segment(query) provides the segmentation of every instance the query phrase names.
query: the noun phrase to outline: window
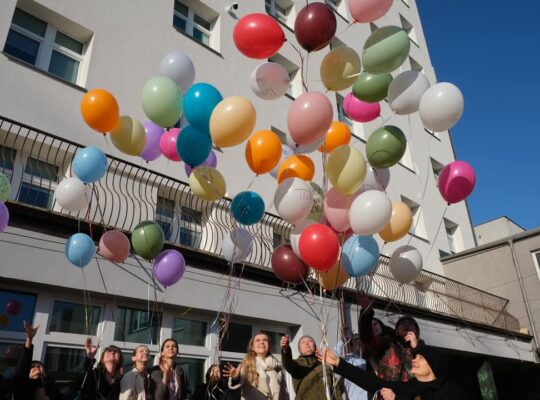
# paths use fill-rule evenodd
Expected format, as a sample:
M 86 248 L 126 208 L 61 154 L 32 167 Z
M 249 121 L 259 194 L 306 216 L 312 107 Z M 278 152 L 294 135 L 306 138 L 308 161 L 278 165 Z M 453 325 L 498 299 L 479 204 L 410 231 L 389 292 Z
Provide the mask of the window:
M 13 169 L 16 152 L 14 149 L 4 146 L 0 146 L 0 172 L 7 176 L 10 180 L 13 173 Z
M 19 193 L 18 200 L 23 203 L 42 208 L 51 209 L 54 196 L 54 191 L 56 188 L 58 180 L 59 167 L 32 157 L 28 157 L 24 171 L 23 180 Z
M 55 301 L 54 304 L 52 314 L 50 317 L 51 321 L 49 330 L 51 331 L 90 335 L 95 335 L 97 332 L 97 327 L 100 320 L 101 308 L 96 306 L 89 307 L 79 304 L 61 301 Z
M 338 14 L 344 17 L 347 15 L 347 8 L 344 0 L 325 0 L 325 3 L 329 6 Z
M 459 226 L 455 223 L 445 218 L 443 218 L 450 252 L 453 254 L 457 253 L 460 249 L 461 245 L 459 242 Z
M 284 243 L 285 243 L 283 236 L 281 233 L 278 233 L 274 231 L 273 234 L 273 248 L 275 248 L 279 246 Z
M 236 352 L 241 353 L 245 353 L 248 345 L 251 339 L 252 333 L 252 329 L 251 325 L 242 324 L 230 322 L 227 331 L 224 336 L 222 340 L 221 349 L 224 351 Z
M 540 280 L 540 251 L 538 250 L 536 251 L 531 253 L 533 258 L 533 260 L 537 274 Z
M 186 372 L 190 386 L 193 392 L 201 383 L 205 382 L 204 381 L 205 367 L 205 359 L 200 359 L 184 357 L 177 357 L 177 362 L 183 369 Z
M 265 0 L 265 8 L 267 13 L 279 21 L 287 25 L 291 22 L 293 12 L 294 2 L 287 0 Z
M 214 11 L 199 1 L 190 1 L 185 3 L 177 0 L 174 4 L 173 26 L 190 36 L 197 41 L 209 47 L 216 48 L 218 47 L 213 31 L 215 27 L 219 15 Z
M 156 222 L 163 228 L 165 240 L 175 242 L 187 246 L 195 248 L 200 248 L 202 237 L 202 232 L 203 228 L 202 223 L 202 212 L 188 208 L 183 206 L 177 207 L 173 201 L 158 195 L 156 209 Z
M 262 332 L 268 335 L 270 340 L 270 349 L 273 354 L 278 355 L 280 354 L 281 350 L 280 343 L 281 337 L 286 335 L 286 333 L 284 332 L 277 332 L 265 330 L 262 330 Z
M 411 68 L 411 70 L 417 71 L 419 72 L 423 72 L 423 68 L 416 60 L 409 56 L 409 60 Z
M 161 314 L 150 310 L 144 310 L 120 307 L 117 307 L 115 327 L 114 340 L 118 341 L 140 343 L 157 343 L 158 339 L 158 329 L 160 325 L 161 318 Z
M 34 318 L 34 312 L 36 301 L 36 295 L 32 294 L 5 290 L 0 290 L 0 304 L 4 306 L 0 313 L 2 320 L 0 323 L 0 330 L 19 332 L 23 332 L 23 321 L 28 321 L 31 325 Z
M 82 367 L 86 358 L 86 353 L 84 349 L 80 348 L 66 348 L 50 346 L 47 345 L 44 360 L 45 366 L 48 372 L 55 381 L 59 389 L 68 390 L 74 382 L 76 382 L 84 371 Z
M 342 95 L 336 94 L 336 103 L 338 115 L 338 119 L 339 121 L 344 123 L 351 128 L 351 132 L 352 134 L 353 122 L 346 114 L 344 108 L 344 99 Z
M 417 46 L 418 46 L 418 39 L 417 39 L 414 26 L 400 14 L 400 19 L 402 28 L 406 31 L 408 35 L 411 42 Z
M 167 242 L 171 240 L 173 224 L 174 220 L 174 210 L 175 206 L 173 201 L 160 196 L 159 195 L 157 199 L 156 214 L 156 223 L 161 226 L 164 233 L 164 237 Z
M 287 71 L 289 75 L 290 81 L 290 85 L 286 93 L 287 94 L 292 97 L 296 97 L 302 93 L 302 79 L 301 72 L 298 66 L 280 54 L 278 53 L 268 59 L 268 61 L 277 63 L 282 65 Z
M 438 186 L 438 181 L 440 174 L 444 168 L 444 165 L 443 165 L 434 159 L 430 157 L 432 169 L 436 185 Z
M 407 205 L 410 209 L 412 213 L 413 217 L 413 221 L 411 229 L 409 232 L 412 235 L 425 239 L 427 239 L 427 233 L 424 220 L 421 209 L 419 204 L 401 195 L 401 201 Z
M 17 343 L 12 343 L 4 342 L 0 344 L 0 373 L 4 379 L 11 379 L 15 371 L 16 366 L 18 358 L 19 350 L 24 343 L 23 342 Z M 1 386 L 1 380 L 0 383 Z
M 182 206 L 181 211 L 179 216 L 180 238 L 179 242 L 184 245 L 195 248 L 199 248 L 201 244 L 202 236 L 202 213 L 199 211 L 191 209 L 187 207 Z
M 198 346 L 205 346 L 205 343 L 207 331 L 207 324 L 205 321 L 201 321 L 179 318 L 175 318 L 173 325 L 173 332 L 172 337 L 180 344 L 184 344 Z

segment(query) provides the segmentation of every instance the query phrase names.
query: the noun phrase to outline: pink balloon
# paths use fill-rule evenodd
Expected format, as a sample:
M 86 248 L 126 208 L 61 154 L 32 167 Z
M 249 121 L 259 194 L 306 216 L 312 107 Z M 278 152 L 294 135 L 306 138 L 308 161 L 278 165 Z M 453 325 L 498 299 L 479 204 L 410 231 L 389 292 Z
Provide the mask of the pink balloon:
M 327 223 L 336 231 L 342 233 L 350 229 L 349 214 L 349 210 L 352 203 L 357 196 L 356 195 L 348 196 L 341 193 L 333 187 L 326 195 L 324 201 L 324 211 Z
M 476 180 L 475 172 L 471 165 L 464 161 L 454 161 L 445 166 L 438 178 L 438 187 L 442 197 L 450 204 L 460 202 L 470 195 L 474 188 Z
M 370 103 L 362 101 L 358 99 L 350 92 L 345 98 L 343 104 L 343 108 L 346 115 L 350 118 L 357 122 L 369 122 L 374 120 L 380 116 L 381 109 L 379 102 Z
M 113 262 L 121 263 L 125 262 L 129 255 L 130 251 L 130 242 L 126 235 L 120 231 L 116 230 L 112 230 L 104 233 L 101 237 L 99 244 L 99 253 L 106 259 Z
M 359 22 L 363 23 L 372 22 L 380 18 L 385 15 L 392 5 L 393 0 L 349 0 L 348 2 L 350 14 L 355 22 Z
M 166 158 L 172 161 L 181 161 L 180 155 L 178 155 L 176 143 L 180 130 L 179 128 L 171 128 L 163 133 L 160 139 L 159 145 L 162 153 Z
M 318 92 L 307 92 L 298 97 L 292 104 L 288 111 L 287 122 L 290 136 L 297 145 L 306 145 L 315 142 L 326 134 L 332 122 L 333 116 L 332 105 L 325 94 Z

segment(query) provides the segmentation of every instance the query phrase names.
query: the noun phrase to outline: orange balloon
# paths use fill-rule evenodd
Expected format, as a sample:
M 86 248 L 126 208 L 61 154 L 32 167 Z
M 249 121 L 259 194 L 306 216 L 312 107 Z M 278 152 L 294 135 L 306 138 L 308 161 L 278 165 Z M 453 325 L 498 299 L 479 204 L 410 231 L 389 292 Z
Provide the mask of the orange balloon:
M 336 148 L 342 145 L 349 144 L 351 139 L 351 132 L 349 127 L 345 123 L 338 121 L 333 121 L 326 135 L 325 140 L 321 146 L 318 150 L 322 152 L 325 151 L 328 153 L 330 153 Z
M 335 266 L 326 272 L 318 272 L 319 281 L 322 287 L 326 290 L 333 290 L 344 284 L 349 279 L 349 275 L 345 271 L 344 267 L 342 266 L 341 261 L 338 261 Z
M 390 220 L 387 224 L 379 233 L 380 237 L 386 242 L 391 242 L 396 241 L 407 235 L 413 224 L 413 215 L 408 205 L 402 202 L 392 202 L 392 212 Z
M 315 170 L 314 164 L 310 157 L 302 154 L 300 155 L 293 155 L 288 157 L 282 164 L 279 169 L 277 178 L 279 183 L 288 178 L 296 177 L 302 179 L 306 181 L 311 181 L 313 178 Z
M 92 89 L 83 96 L 81 103 L 81 113 L 84 120 L 92 129 L 104 134 L 112 130 L 119 120 L 120 115 L 118 103 L 112 94 L 103 89 Z
M 281 158 L 282 152 L 282 145 L 278 136 L 273 132 L 269 130 L 262 130 L 254 133 L 249 139 L 246 144 L 245 155 L 248 164 L 251 170 L 257 174 L 264 174 L 273 170 L 278 164 Z

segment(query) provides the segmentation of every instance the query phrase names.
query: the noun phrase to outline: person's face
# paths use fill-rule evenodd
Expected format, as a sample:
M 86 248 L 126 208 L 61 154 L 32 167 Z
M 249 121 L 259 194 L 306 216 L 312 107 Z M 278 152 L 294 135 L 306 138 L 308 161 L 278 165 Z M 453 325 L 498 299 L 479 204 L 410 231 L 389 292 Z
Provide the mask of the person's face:
M 423 380 L 427 378 L 436 378 L 432 370 L 427 361 L 421 354 L 417 354 L 415 358 L 412 361 L 412 366 L 411 371 L 414 376 L 419 380 Z
M 269 340 L 267 336 L 263 334 L 259 334 L 254 337 L 252 341 L 252 345 L 251 347 L 253 352 L 258 356 L 265 356 L 268 354 L 269 350 Z
M 299 350 L 301 355 L 310 355 L 314 353 L 315 351 L 315 345 L 314 341 L 310 338 L 309 337 L 305 337 L 300 340 L 299 346 Z
M 396 332 L 398 336 L 403 337 L 409 332 L 414 331 L 412 332 L 416 332 L 416 327 L 412 320 L 407 319 L 403 319 L 405 320 L 400 321 L 399 325 L 396 328 Z
M 166 358 L 174 358 L 177 356 L 178 352 L 178 348 L 175 342 L 173 341 L 168 341 L 164 343 L 163 350 L 162 349 L 161 355 Z
M 147 363 L 149 359 L 149 351 L 147 347 L 145 346 L 141 346 L 137 347 L 135 355 L 132 356 L 132 361 L 134 362 L 138 362 Z
M 45 371 L 42 364 L 38 363 L 32 363 L 31 366 L 29 374 L 29 378 L 32 379 L 37 379 L 42 376 L 45 376 Z
M 111 347 L 106 349 L 105 349 L 103 357 L 103 363 L 114 363 L 118 364 L 120 360 L 120 352 L 117 348 Z
M 380 323 L 378 321 L 374 320 L 372 322 L 372 330 L 374 335 L 376 336 L 380 336 L 382 333 L 382 327 Z

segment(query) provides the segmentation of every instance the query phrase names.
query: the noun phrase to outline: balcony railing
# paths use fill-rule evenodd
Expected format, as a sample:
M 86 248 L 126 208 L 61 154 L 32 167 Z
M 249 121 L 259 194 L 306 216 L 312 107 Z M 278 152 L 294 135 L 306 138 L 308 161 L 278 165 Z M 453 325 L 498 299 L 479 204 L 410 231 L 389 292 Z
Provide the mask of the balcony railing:
M 71 176 L 70 167 L 73 156 L 82 146 L 78 144 L 0 116 L 0 170 L 11 179 L 12 187 L 10 201 L 50 210 L 67 216 L 130 232 L 140 221 L 155 220 L 163 227 L 168 241 L 172 244 L 221 257 L 222 239 L 237 225 L 230 213 L 230 199 L 224 199 L 214 203 L 201 200 L 191 194 L 189 185 L 181 181 L 108 155 L 108 170 L 105 176 L 92 186 L 92 200 L 87 210 L 76 212 L 64 210 L 54 200 L 54 191 L 58 182 L 66 176 Z M 431 272 L 423 271 L 414 283 L 401 284 L 392 277 L 388 266 L 389 258 L 381 256 L 378 268 L 372 276 L 351 279 L 343 286 L 350 291 L 362 289 L 373 297 L 437 314 L 479 324 L 496 327 L 510 331 L 519 331 L 519 321 L 506 311 L 508 300 L 463 284 Z M 247 228 L 255 239 L 252 252 L 246 262 L 258 268 L 270 269 L 270 261 L 275 242 L 288 239 L 291 226 L 277 216 L 267 213 L 261 222 Z

